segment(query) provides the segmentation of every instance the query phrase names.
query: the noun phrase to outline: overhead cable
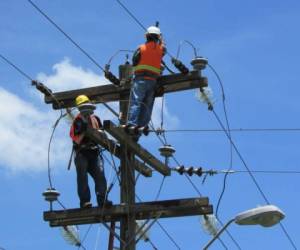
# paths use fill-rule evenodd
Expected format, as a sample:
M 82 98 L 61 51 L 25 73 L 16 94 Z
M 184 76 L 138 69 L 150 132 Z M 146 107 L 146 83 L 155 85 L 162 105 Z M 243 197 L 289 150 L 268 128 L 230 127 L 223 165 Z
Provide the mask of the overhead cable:
M 123 9 L 130 15 L 143 30 L 146 30 L 146 27 L 135 17 L 132 13 L 120 0 L 116 0 Z
M 222 122 L 217 114 L 214 110 L 212 110 L 215 117 L 223 130 L 225 134 L 229 140 L 238 156 L 242 162 L 247 171 L 258 190 L 261 195 L 267 204 L 271 204 L 270 203 L 268 199 L 262 189 L 258 183 L 258 182 L 250 169 L 247 164 L 243 157 L 239 151 L 237 147 L 230 136 L 229 136 L 228 132 L 225 128 Z M 295 244 L 288 232 L 285 228 L 283 224 L 280 221 L 280 225 L 282 229 L 282 230 L 290 243 L 293 247 L 295 249 L 297 249 Z
M 181 73 L 186 74 L 189 72 L 189 69 L 179 60 L 175 58 L 166 50 L 166 53 L 171 59 L 172 64 L 178 69 Z M 146 27 L 136 18 L 133 14 L 120 0 L 116 0 L 123 9 L 132 17 L 141 28 L 145 31 L 147 31 Z M 166 66 L 165 62 L 163 61 L 162 60 L 162 64 Z M 156 26 L 158 26 L 158 22 L 157 21 Z M 166 67 L 169 71 L 170 71 L 168 67 Z M 172 70 L 171 73 L 173 73 Z
M 199 197 L 202 197 L 202 195 L 200 191 L 195 184 L 188 175 L 187 173 L 184 173 L 184 175 L 189 182 L 197 193 L 198 193 Z M 236 246 L 237 248 L 241 250 L 241 248 L 239 244 L 235 239 L 231 233 L 230 233 L 228 229 L 225 230 L 225 231 L 231 239 Z M 178 166 L 182 166 L 175 157 L 176 156 L 172 156 L 172 158 Z M 221 244 L 222 244 L 225 249 L 227 249 L 227 247 L 221 239 L 220 236 L 218 239 Z M 221 225 L 222 224 L 223 224 L 221 220 L 217 218 Z
M 87 52 L 72 38 L 57 24 L 42 10 L 33 2 L 30 0 L 26 0 L 41 14 L 58 30 L 72 43 L 85 55 L 101 70 L 104 72 L 105 72 L 104 68 Z
M 231 127 L 230 132 L 296 132 L 300 131 L 300 128 L 234 128 L 232 129 Z M 164 133 L 164 132 L 168 133 L 185 132 L 192 132 L 190 133 L 197 132 L 224 132 L 223 129 L 214 129 L 216 128 L 208 129 L 164 129 L 158 128 L 160 129 L 150 130 L 149 131 L 149 132 L 160 133 Z
M 27 74 L 17 66 L 4 56 L 1 54 L 0 53 L 0 57 L 6 62 L 14 68 L 21 74 L 30 81 L 33 81 L 33 79 Z
M 222 97 L 223 110 L 225 118 L 226 124 L 226 128 L 228 133 L 228 137 L 230 138 L 231 141 L 231 132 L 229 122 L 226 105 L 226 99 L 224 87 L 223 83 L 221 78 L 217 72 L 214 68 L 214 67 L 209 64 L 208 65 L 212 71 L 213 71 L 217 78 L 221 89 Z M 224 176 L 223 180 L 223 184 L 221 192 L 219 198 L 217 202 L 216 211 L 216 216 L 218 219 L 218 213 L 221 202 L 226 190 L 226 180 L 227 182 L 228 173 L 227 172 Z M 231 170 L 233 166 L 233 147 L 230 141 L 229 143 L 230 151 L 230 155 L 229 170 Z

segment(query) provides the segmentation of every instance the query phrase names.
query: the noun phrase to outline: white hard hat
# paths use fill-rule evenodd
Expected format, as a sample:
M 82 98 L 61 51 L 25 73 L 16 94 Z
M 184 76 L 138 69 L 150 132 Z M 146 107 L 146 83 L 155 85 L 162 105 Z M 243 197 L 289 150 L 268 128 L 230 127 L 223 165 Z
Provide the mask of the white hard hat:
M 147 28 L 147 30 L 146 34 L 152 34 L 161 35 L 161 32 L 159 28 L 155 26 L 151 26 Z

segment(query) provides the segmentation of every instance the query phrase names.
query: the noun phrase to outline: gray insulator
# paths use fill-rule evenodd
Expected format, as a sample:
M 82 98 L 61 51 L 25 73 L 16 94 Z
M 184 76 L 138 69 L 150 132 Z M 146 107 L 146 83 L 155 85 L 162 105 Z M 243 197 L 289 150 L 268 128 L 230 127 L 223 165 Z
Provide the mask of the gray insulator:
M 201 70 L 205 69 L 207 64 L 208 64 L 208 60 L 206 58 L 202 57 L 198 57 L 194 58 L 191 62 L 191 64 L 195 70 Z
M 56 201 L 58 197 L 60 194 L 56 189 L 52 188 L 52 189 L 50 188 L 48 189 L 44 192 L 43 191 L 43 196 L 44 196 L 46 201 L 51 202 Z
M 175 153 L 175 149 L 170 145 L 163 145 L 165 146 L 161 146 L 159 149 L 161 155 L 165 157 L 169 157 L 173 156 L 173 153 Z

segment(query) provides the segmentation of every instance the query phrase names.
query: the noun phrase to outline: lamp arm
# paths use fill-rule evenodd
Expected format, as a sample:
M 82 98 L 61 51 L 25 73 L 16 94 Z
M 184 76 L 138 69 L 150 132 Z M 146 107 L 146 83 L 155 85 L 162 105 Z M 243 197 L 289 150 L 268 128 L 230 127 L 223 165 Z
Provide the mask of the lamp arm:
M 235 221 L 235 217 L 234 219 L 229 220 L 217 233 L 204 247 L 203 250 L 207 250 L 210 245 L 222 234 L 231 223 Z

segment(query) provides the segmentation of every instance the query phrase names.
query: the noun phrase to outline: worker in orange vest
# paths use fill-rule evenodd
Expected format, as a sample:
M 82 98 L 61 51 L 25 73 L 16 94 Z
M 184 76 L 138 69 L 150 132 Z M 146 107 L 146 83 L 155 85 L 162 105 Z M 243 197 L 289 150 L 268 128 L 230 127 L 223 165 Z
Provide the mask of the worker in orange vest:
M 76 105 L 80 112 L 74 120 L 70 130 L 70 136 L 73 142 L 73 148 L 75 152 L 75 161 L 77 176 L 77 189 L 81 208 L 87 208 L 92 206 L 90 201 L 91 197 L 88 181 L 88 172 L 94 180 L 95 186 L 95 190 L 98 206 L 101 207 L 105 205 L 112 205 L 111 201 L 107 200 L 107 183 L 104 172 L 103 160 L 99 146 L 85 136 L 85 130 L 89 127 L 99 130 L 102 126 L 100 118 L 93 114 L 93 111 L 96 107 L 92 105 L 88 97 L 84 95 L 80 95 L 75 99 Z
M 166 52 L 166 49 L 163 43 L 160 29 L 155 26 L 150 26 L 145 34 L 146 38 L 146 43 L 140 46 L 135 52 L 132 59 L 134 68 L 134 79 L 131 91 L 127 125 L 126 128 L 130 129 L 142 127 L 148 127 L 148 124 L 151 119 L 152 112 L 155 96 L 155 92 L 157 79 L 162 73 L 161 67 L 162 59 Z

